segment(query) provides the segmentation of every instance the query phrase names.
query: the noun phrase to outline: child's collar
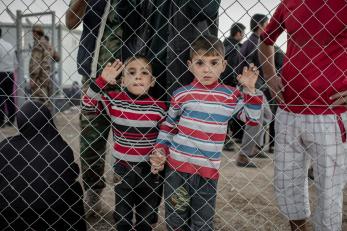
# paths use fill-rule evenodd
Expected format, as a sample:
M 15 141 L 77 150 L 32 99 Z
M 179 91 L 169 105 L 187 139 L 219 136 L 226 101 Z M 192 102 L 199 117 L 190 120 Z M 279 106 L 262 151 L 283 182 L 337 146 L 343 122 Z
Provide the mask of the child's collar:
M 136 95 L 130 92 L 129 92 L 127 88 L 125 88 L 124 91 L 131 99 L 140 100 L 142 100 L 150 97 L 149 96 L 148 94 L 139 95 Z
M 212 84 L 208 85 L 204 85 L 199 82 L 195 77 L 191 84 L 192 85 L 195 87 L 201 88 L 204 89 L 213 89 L 220 85 L 219 81 L 218 80 Z

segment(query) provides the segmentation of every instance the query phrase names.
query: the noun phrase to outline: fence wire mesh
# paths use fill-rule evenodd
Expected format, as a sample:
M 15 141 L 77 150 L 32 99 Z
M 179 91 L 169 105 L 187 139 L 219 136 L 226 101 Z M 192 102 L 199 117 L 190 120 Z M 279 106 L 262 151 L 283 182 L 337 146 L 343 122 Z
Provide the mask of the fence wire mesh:
M 249 1 L 233 0 L 75 0 L 67 1 L 45 0 L 34 1 L 0 0 L 0 159 L 0 230 L 294 230 L 301 225 L 309 230 L 347 230 L 346 206 L 343 200 L 346 175 L 347 83 L 347 0 L 325 1 L 321 0 L 285 1 L 253 0 Z

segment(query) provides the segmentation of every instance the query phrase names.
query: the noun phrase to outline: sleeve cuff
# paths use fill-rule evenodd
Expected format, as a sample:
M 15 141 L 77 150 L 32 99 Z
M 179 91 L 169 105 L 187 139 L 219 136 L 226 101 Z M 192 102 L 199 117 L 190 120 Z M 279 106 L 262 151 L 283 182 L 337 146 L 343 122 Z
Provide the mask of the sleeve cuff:
M 163 144 L 158 143 L 156 144 L 155 144 L 154 148 L 156 149 L 160 149 L 160 148 L 164 150 L 166 157 L 169 153 L 169 149 L 168 146 Z
M 259 91 L 261 90 L 256 89 L 256 92 L 253 94 L 247 93 L 243 93 L 244 103 L 249 104 L 262 104 L 263 102 L 263 92 Z
M 100 77 L 96 78 L 95 82 L 99 88 L 103 89 L 104 88 L 105 88 L 108 83 L 107 84 L 107 80 L 106 82 L 102 77 L 103 76 L 98 76 Z

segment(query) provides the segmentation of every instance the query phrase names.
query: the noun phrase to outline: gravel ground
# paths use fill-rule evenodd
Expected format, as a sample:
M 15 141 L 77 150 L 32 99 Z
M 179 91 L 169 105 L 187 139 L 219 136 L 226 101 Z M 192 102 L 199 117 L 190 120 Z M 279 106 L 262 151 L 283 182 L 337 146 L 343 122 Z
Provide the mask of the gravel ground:
M 255 159 L 254 161 L 258 167 L 257 169 L 243 169 L 235 166 L 235 152 L 225 152 L 221 169 L 221 175 L 218 186 L 218 194 L 215 221 L 215 229 L 224 231 L 237 230 L 247 231 L 256 230 L 276 230 L 283 231 L 290 230 L 286 220 L 280 213 L 276 205 L 273 189 L 273 185 L 272 181 L 273 177 L 273 155 L 269 155 L 269 159 Z M 114 196 L 112 183 L 112 172 L 110 166 L 112 162 L 110 155 L 107 155 L 107 161 L 106 176 L 107 186 L 103 192 L 103 210 L 99 217 L 92 217 L 87 220 L 88 224 L 90 230 L 104 231 L 105 230 L 114 230 L 114 222 L 112 216 L 112 212 L 114 205 Z M 78 121 L 79 113 L 78 108 L 73 108 L 65 112 L 56 114 L 55 119 L 58 128 L 65 139 L 74 150 L 76 162 L 79 160 L 79 134 L 80 130 Z M 160 218 L 157 226 L 154 230 L 159 231 L 166 230 L 164 220 L 163 206 L 162 204 L 159 212 Z M 0 129 L 0 140 L 17 132 L 13 126 Z M 309 187 L 311 194 L 310 200 L 312 205 L 316 202 L 314 184 L 310 180 Z M 345 199 L 344 206 L 343 230 L 347 230 L 347 202 Z M 345 197 L 347 192 L 345 189 Z

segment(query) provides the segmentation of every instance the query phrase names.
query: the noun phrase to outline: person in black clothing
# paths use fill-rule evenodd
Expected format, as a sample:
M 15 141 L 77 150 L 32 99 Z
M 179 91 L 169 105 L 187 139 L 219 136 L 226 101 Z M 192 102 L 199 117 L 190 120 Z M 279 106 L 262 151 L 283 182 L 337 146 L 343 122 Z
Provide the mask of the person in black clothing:
M 238 82 L 236 78 L 237 74 L 236 70 L 240 62 L 240 54 L 241 42 L 244 37 L 245 33 L 245 28 L 246 28 L 243 24 L 239 23 L 234 23 L 231 27 L 230 32 L 230 36 L 224 40 L 224 45 L 226 54 L 227 66 L 221 77 L 221 82 L 228 85 L 235 87 Z M 244 123 L 236 118 L 233 118 L 229 123 L 228 131 L 228 135 L 226 137 L 225 144 L 223 150 L 229 151 L 233 151 L 233 145 L 231 137 L 237 140 L 242 140 L 243 132 L 242 126 L 243 128 Z
M 13 92 L 16 87 L 15 84 L 14 73 L 17 62 L 15 47 L 13 46 L 2 38 L 2 31 L 0 27 L 0 128 L 6 125 L 13 126 L 14 124 L 16 108 Z M 6 124 L 6 117 L 8 118 L 8 122 Z
M 237 74 L 236 70 L 238 66 L 240 63 L 240 50 L 242 45 L 241 42 L 245 35 L 245 31 L 246 27 L 241 23 L 234 23 L 231 27 L 230 32 L 230 36 L 228 37 L 224 40 L 225 54 L 226 59 L 228 64 L 226 69 L 223 73 L 221 79 L 224 84 L 230 85 L 235 87 L 236 86 L 238 82 L 236 78 Z
M 41 103 L 29 101 L 25 103 L 17 114 L 17 123 L 20 134 L 3 140 L 0 144 L 0 230 L 34 230 L 38 231 L 51 230 L 76 230 L 81 231 L 86 230 L 86 224 L 84 220 L 83 197 L 82 187 L 77 180 L 79 173 L 78 165 L 74 162 L 73 151 L 63 139 L 58 132 L 53 122 L 53 119 L 48 108 Z

